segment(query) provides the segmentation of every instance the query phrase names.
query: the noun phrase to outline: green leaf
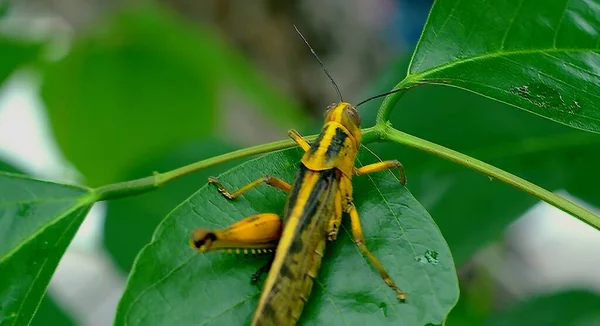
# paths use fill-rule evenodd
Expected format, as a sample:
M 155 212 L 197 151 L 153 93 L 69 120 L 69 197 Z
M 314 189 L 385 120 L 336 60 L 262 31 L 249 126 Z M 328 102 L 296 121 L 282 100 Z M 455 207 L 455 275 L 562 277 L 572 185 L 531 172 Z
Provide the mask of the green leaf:
M 397 282 L 409 294 L 407 303 L 398 302 L 393 292 L 387 287 L 373 267 L 363 258 L 351 239 L 348 224 L 344 223 L 337 241 L 329 244 L 318 278 L 300 324 L 337 325 L 345 324 L 408 325 L 441 324 L 458 298 L 458 286 L 452 257 L 445 242 L 430 216 L 389 171 L 355 178 L 354 182 L 355 202 L 361 215 L 367 244 Z M 179 325 L 242 325 L 249 321 L 256 306 L 261 285 L 250 284 L 250 277 L 268 258 L 216 253 L 200 255 L 188 247 L 190 232 L 197 227 L 215 228 L 223 227 L 252 214 L 263 212 L 282 213 L 286 194 L 267 186 L 255 188 L 235 201 L 229 201 L 219 194 L 213 186 L 205 185 L 171 212 L 158 228 L 151 243 L 144 248 L 138 257 L 117 312 L 116 325 L 174 324 Z M 295 148 L 269 154 L 243 164 L 218 177 L 228 188 L 235 189 L 266 174 L 275 175 L 291 182 L 301 156 L 300 149 Z M 359 159 L 364 163 L 374 162 L 374 158 L 363 151 Z
M 74 322 L 70 318 L 61 308 L 49 295 L 45 295 L 40 304 L 30 325 L 36 326 L 39 325 L 41 326 L 50 324 L 53 325 L 74 325 Z M 0 171 L 15 173 L 23 173 L 10 164 L 0 160 Z
M 595 187 L 600 181 L 595 162 L 600 161 L 600 154 L 597 149 L 600 142 L 600 136 L 559 125 L 505 105 L 461 90 L 446 87 L 426 85 L 408 92 L 401 100 L 402 108 L 396 109 L 390 118 L 393 125 L 398 129 L 470 155 L 554 191 L 564 189 L 592 204 L 600 204 Z M 451 249 L 457 265 L 462 265 L 473 253 L 500 237 L 508 225 L 539 200 L 502 182 L 491 181 L 488 177 L 453 163 L 431 155 L 394 144 L 372 144 L 372 148 L 384 159 L 398 159 L 404 164 L 408 179 L 407 187 L 434 217 Z M 404 60 L 389 69 L 396 72 L 405 71 L 407 64 Z M 363 111 L 366 115 L 372 110 L 366 106 Z M 381 89 L 390 89 L 391 83 Z
M 167 186 L 151 192 L 132 197 L 107 202 L 107 214 L 104 227 L 104 245 L 118 266 L 125 271 L 129 271 L 137 254 L 151 239 L 154 231 L 161 221 L 171 210 L 197 190 L 201 185 L 205 184 L 209 176 L 218 174 L 229 166 L 233 168 L 233 163 L 229 162 L 214 167 L 203 169 L 193 174 L 174 181 Z M 235 150 L 234 146 L 215 139 L 206 139 L 200 142 L 195 142 L 171 151 L 167 154 L 154 158 L 149 158 L 142 164 L 127 175 L 127 179 L 131 180 L 150 175 L 154 170 L 167 171 L 185 165 L 203 158 L 207 158 Z
M 600 7 L 595 1 L 579 0 L 556 0 L 540 2 L 533 0 L 509 0 L 505 1 L 471 0 L 467 1 L 439 0 L 434 4 L 410 66 L 408 79 L 410 83 L 429 82 L 445 84 L 465 89 L 515 106 L 563 124 L 596 133 L 600 132 L 600 108 L 597 104 L 600 97 L 600 77 L 598 73 L 600 69 Z
M 15 174 L 0 172 L 0 240 L 0 293 L 0 325 L 14 325 L 29 324 L 40 302 L 56 266 L 85 216 L 94 201 L 93 195 L 89 189 L 67 185 L 46 182 Z
M 587 291 L 579 290 L 571 291 L 534 298 L 528 301 L 519 303 L 505 311 L 491 316 L 489 322 L 484 325 L 491 326 L 521 326 L 537 325 L 552 326 L 575 325 L 596 325 L 600 324 L 600 312 L 597 310 L 600 305 L 600 296 Z
M 65 58 L 48 69 L 43 85 L 42 93 L 57 140 L 68 159 L 85 175 L 91 185 L 107 184 L 122 179 L 124 174 L 140 158 L 162 152 L 174 145 L 211 134 L 216 120 L 215 104 L 217 72 L 211 68 L 213 56 L 205 39 L 181 26 L 177 21 L 163 12 L 149 9 L 122 13 L 109 22 L 106 29 L 79 39 Z
M 17 40 L 0 35 L 0 52 L 1 56 L 0 65 L 0 87 L 9 76 L 19 68 L 37 58 L 40 53 L 41 48 L 39 44 L 35 44 Z M 2 9 L 0 3 L 0 17 Z

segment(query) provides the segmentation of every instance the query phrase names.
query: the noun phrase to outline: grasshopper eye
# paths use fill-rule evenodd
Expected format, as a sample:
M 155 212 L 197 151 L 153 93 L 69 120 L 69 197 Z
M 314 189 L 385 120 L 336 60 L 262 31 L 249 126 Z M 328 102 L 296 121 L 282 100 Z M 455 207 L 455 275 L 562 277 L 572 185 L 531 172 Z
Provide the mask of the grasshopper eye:
M 360 126 L 361 121 L 358 112 L 357 112 L 355 107 L 349 106 L 346 110 L 346 112 L 351 119 L 353 123 L 355 123 L 356 126 Z
M 325 111 L 324 116 L 327 116 L 331 110 L 335 108 L 337 105 L 337 103 L 333 103 L 328 106 L 327 107 Z

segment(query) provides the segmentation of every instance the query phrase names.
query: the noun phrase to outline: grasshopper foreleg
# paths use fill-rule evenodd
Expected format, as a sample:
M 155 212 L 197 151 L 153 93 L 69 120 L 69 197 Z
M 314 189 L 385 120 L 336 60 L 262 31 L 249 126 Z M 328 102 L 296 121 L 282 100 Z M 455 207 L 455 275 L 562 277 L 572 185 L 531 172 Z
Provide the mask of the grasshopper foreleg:
M 285 181 L 275 177 L 267 175 L 252 182 L 242 187 L 235 192 L 231 193 L 214 177 L 209 177 L 208 182 L 217 186 L 218 190 L 222 195 L 228 199 L 232 200 L 238 197 L 249 190 L 259 185 L 264 183 L 282 190 L 288 193 L 291 189 L 291 186 Z
M 379 272 L 386 284 L 396 292 L 397 296 L 400 300 L 406 300 L 406 295 L 396 284 L 385 270 L 383 266 L 377 259 L 369 250 L 366 246 L 364 236 L 362 230 L 358 213 L 354 205 L 351 202 L 346 209 L 349 214 L 351 219 L 351 223 L 352 233 L 355 241 L 357 245 L 363 254 L 375 267 Z
M 311 145 L 310 144 L 304 137 L 299 134 L 299 132 L 294 129 L 292 129 L 288 131 L 288 136 L 297 143 L 299 147 L 301 147 L 304 151 L 308 151 L 309 150 Z
M 370 164 L 359 168 L 355 168 L 354 174 L 358 176 L 370 173 L 382 171 L 395 168 L 398 168 L 399 172 L 400 183 L 405 186 L 406 182 L 406 176 L 404 168 L 401 163 L 397 160 L 391 160 Z

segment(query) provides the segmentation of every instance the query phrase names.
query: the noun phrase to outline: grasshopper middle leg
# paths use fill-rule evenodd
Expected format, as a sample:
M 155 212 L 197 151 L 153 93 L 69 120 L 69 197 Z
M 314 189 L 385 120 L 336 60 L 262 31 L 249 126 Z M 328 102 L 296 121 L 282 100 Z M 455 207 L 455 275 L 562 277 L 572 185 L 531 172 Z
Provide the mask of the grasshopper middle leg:
M 291 186 L 285 181 L 275 177 L 267 175 L 252 182 L 242 187 L 236 191 L 232 193 L 227 190 L 215 177 L 209 177 L 208 182 L 217 186 L 218 190 L 222 195 L 228 199 L 232 200 L 238 197 L 249 190 L 259 185 L 264 183 L 268 185 L 272 186 L 287 192 L 291 191 Z

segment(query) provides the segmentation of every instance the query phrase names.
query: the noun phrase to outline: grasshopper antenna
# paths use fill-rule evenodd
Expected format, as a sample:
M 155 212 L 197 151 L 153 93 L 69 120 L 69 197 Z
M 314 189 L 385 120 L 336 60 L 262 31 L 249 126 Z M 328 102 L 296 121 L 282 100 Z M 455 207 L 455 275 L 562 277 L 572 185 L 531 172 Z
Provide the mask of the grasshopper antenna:
M 406 88 L 402 88 L 398 89 L 387 92 L 373 96 L 370 97 L 360 102 L 355 106 L 358 107 L 363 104 L 372 100 L 382 97 L 392 94 L 402 91 L 406 91 Z
M 295 24 L 293 24 L 294 27 L 296 31 L 300 36 L 308 47 L 328 77 L 333 85 L 340 99 L 340 102 L 344 102 L 340 91 L 338 86 L 318 56 L 307 40 L 299 30 Z

